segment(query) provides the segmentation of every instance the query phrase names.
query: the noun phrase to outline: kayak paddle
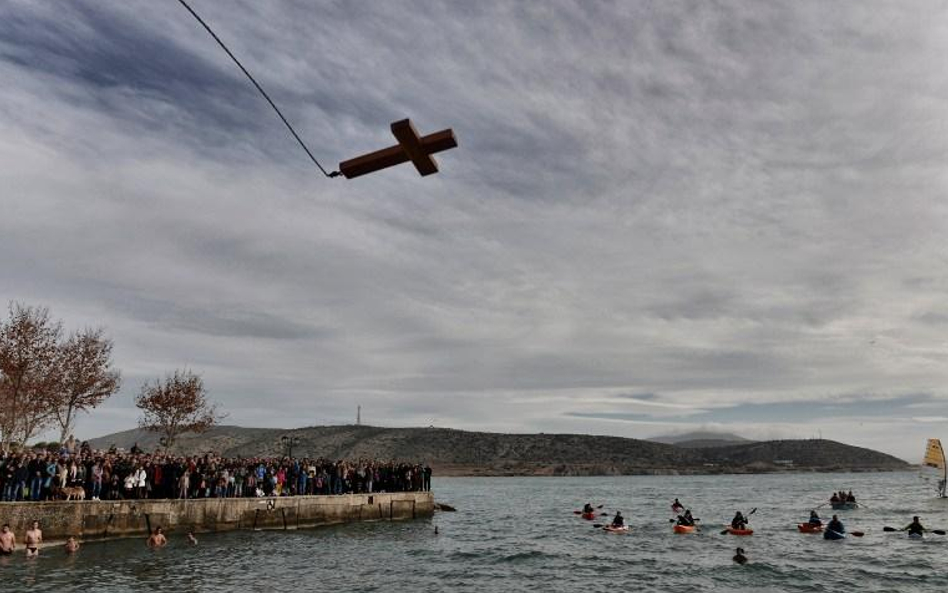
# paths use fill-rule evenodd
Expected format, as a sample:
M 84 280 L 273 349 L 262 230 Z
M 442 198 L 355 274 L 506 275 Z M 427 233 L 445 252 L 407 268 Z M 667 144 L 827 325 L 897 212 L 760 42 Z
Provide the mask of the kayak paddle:
M 894 532 L 905 531 L 905 528 L 899 529 L 887 526 L 883 526 L 883 531 L 888 532 Z M 938 529 L 929 529 L 925 531 L 939 535 L 946 535 L 946 531 Z
M 584 512 L 586 511 L 578 510 L 574 510 L 573 513 L 579 515 L 586 513 Z M 601 509 L 605 505 L 600 505 L 595 508 L 597 509 Z M 601 513 L 600 517 L 601 516 L 606 516 L 609 514 L 607 513 Z

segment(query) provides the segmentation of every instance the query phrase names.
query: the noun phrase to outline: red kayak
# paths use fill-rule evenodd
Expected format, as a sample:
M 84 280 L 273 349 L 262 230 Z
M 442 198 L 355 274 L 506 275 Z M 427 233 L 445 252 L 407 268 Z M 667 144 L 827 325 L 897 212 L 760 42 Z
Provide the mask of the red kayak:
M 695 532 L 695 526 L 678 525 L 676 524 L 673 529 L 674 533 L 681 534 L 690 534 Z
M 744 529 L 740 529 L 734 528 L 728 525 L 726 528 L 728 533 L 732 535 L 743 536 L 749 536 L 754 533 L 753 529 L 746 528 Z
M 802 524 L 797 524 L 798 530 L 802 533 L 821 533 L 823 530 L 823 524 L 817 524 L 806 523 Z
M 590 512 L 592 513 L 582 513 L 581 516 L 583 519 L 590 520 L 594 520 L 597 516 L 598 515 L 594 512 Z

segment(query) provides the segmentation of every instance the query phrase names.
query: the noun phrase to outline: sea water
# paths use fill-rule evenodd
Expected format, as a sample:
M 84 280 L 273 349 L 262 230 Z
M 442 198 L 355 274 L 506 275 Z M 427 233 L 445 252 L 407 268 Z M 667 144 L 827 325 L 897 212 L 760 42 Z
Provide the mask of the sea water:
M 921 542 L 883 531 L 882 526 L 903 527 L 917 513 L 928 528 L 948 529 L 948 500 L 934 499 L 932 488 L 912 472 L 889 473 L 541 478 L 434 478 L 436 500 L 456 506 L 456 513 L 437 513 L 434 518 L 405 522 L 343 525 L 306 530 L 199 534 L 199 545 L 187 546 L 182 534 L 171 534 L 169 547 L 149 551 L 141 539 L 85 544 L 76 556 L 67 556 L 59 549 L 44 549 L 40 558 L 28 561 L 22 554 L 0 558 L 0 591 L 192 592 L 215 591 L 333 592 L 344 591 L 416 592 L 429 591 L 547 591 L 556 592 L 629 590 L 682 592 L 735 591 L 929 592 L 948 591 L 948 538 L 932 534 Z M 865 507 L 858 510 L 837 512 L 848 530 L 864 530 L 865 536 L 835 542 L 797 531 L 796 524 L 806 520 L 809 510 L 825 503 L 833 490 L 852 490 Z M 606 533 L 574 514 L 586 502 L 604 505 L 603 512 L 621 511 L 633 529 L 626 536 Z M 691 536 L 672 533 L 670 503 L 676 496 L 691 509 L 704 529 Z M 753 510 L 750 538 L 719 534 L 736 510 Z M 744 547 L 750 563 L 741 567 L 730 561 L 736 546 Z M 825 519 L 833 513 L 827 505 L 818 510 Z

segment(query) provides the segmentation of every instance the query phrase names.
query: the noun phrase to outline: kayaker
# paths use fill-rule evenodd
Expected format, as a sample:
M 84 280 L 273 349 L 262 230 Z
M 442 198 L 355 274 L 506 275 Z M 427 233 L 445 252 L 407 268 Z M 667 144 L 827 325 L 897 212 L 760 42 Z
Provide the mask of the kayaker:
M 830 503 L 837 503 L 841 502 L 838 493 L 834 492 L 830 499 Z
M 681 510 L 685 508 L 684 507 L 680 502 L 678 498 L 676 498 L 671 506 L 672 509 L 676 514 L 681 512 Z
M 827 523 L 826 528 L 826 532 L 835 532 L 841 534 L 845 534 L 845 528 L 841 521 L 839 520 L 837 515 L 833 515 L 831 520 Z
M 822 523 L 821 519 L 815 510 L 811 510 L 810 516 L 808 522 L 811 525 L 821 525 Z
M 591 503 L 586 503 L 582 511 L 583 514 L 591 514 L 595 512 L 595 511 Z
M 846 500 L 846 502 L 852 503 L 856 503 L 856 499 L 851 490 L 847 493 Z
M 612 527 L 620 527 L 624 526 L 624 519 L 622 516 L 620 511 L 617 511 L 615 516 L 612 522 Z
M 695 521 L 690 510 L 685 510 L 684 514 L 678 516 L 677 524 L 685 526 L 695 526 Z
M 748 522 L 747 520 L 739 510 L 733 519 L 732 518 L 731 527 L 734 529 L 745 529 Z
M 928 531 L 920 522 L 918 516 L 914 516 L 912 522 L 901 530 L 907 531 L 909 535 L 915 535 L 922 536 L 924 532 Z
M 738 564 L 742 565 L 747 563 L 748 559 L 744 554 L 744 551 L 741 547 L 736 548 L 736 553 L 733 557 L 733 561 Z

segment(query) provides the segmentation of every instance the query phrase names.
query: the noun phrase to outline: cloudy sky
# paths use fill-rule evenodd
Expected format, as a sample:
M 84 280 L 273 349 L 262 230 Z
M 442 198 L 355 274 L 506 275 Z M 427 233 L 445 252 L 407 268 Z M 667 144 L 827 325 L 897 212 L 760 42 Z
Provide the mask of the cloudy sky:
M 644 437 L 701 427 L 730 428 L 751 437 L 829 437 L 918 460 L 928 436 L 948 437 L 948 68 L 948 7 L 944 3 L 478 2 L 192 2 L 264 86 L 326 166 L 393 143 L 389 123 L 409 116 L 423 134 L 452 126 L 461 146 L 439 156 L 442 172 L 424 179 L 406 165 L 354 180 L 326 179 L 315 169 L 259 95 L 193 18 L 175 1 L 9 1 L 0 4 L 0 300 L 46 306 L 70 328 L 102 324 L 115 342 L 115 362 L 126 378 L 121 393 L 79 423 L 81 437 L 134 427 L 137 416 L 132 400 L 143 382 L 184 366 L 199 372 L 234 424 L 289 427 L 353 421 L 359 403 L 366 423 L 393 426 L 435 425 L 496 431 L 558 431 Z

